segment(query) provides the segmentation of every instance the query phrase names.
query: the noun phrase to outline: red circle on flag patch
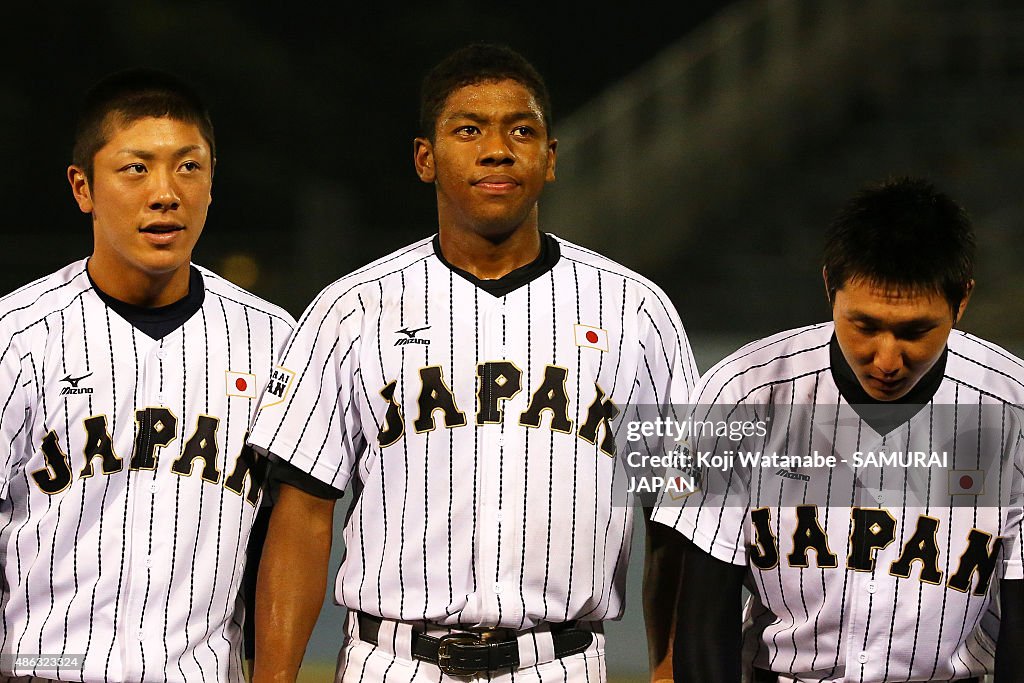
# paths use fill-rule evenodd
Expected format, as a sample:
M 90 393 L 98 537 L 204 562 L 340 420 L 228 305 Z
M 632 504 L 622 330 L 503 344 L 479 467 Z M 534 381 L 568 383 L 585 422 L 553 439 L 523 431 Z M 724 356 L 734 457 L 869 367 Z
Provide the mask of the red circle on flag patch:
M 597 343 L 599 338 L 596 332 L 592 331 L 587 331 L 585 336 L 588 342 L 593 343 Z
M 972 477 L 968 475 L 963 475 L 959 481 L 960 487 L 963 489 L 969 489 L 973 487 L 974 482 Z
M 238 391 L 245 391 L 247 388 L 247 381 L 243 378 L 240 377 L 236 379 L 235 386 Z

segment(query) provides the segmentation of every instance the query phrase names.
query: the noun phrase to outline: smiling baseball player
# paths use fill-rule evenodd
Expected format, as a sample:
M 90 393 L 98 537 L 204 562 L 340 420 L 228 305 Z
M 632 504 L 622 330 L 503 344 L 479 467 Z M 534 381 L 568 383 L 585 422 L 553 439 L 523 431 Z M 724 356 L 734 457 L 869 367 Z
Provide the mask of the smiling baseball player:
M 755 598 L 744 638 L 744 659 L 754 665 L 756 681 L 974 681 L 995 670 L 997 682 L 1021 681 L 1022 541 L 1024 363 L 998 346 L 953 329 L 963 314 L 973 287 L 974 229 L 959 206 L 924 180 L 899 179 L 866 190 L 850 201 L 828 230 L 823 270 L 834 322 L 784 332 L 745 346 L 709 371 L 693 393 L 696 417 L 748 414 L 765 426 L 762 435 L 735 444 L 713 436 L 693 438 L 691 453 L 726 454 L 742 451 L 791 458 L 783 462 L 704 469 L 699 493 L 661 501 L 654 518 L 687 536 L 686 581 L 681 592 L 676 667 L 678 680 L 740 681 L 740 589 L 747 572 Z
M 471 674 L 502 682 L 525 672 L 539 680 L 604 680 L 602 621 L 621 616 L 631 531 L 632 501 L 613 437 L 617 415 L 631 403 L 662 405 L 681 400 L 697 376 L 683 327 L 665 295 L 645 279 L 605 258 L 538 230 L 538 201 L 545 184 L 554 180 L 556 151 L 546 87 L 532 66 L 508 48 L 477 44 L 454 53 L 427 75 L 422 98 L 421 135 L 414 143 L 414 162 L 419 178 L 436 189 L 439 233 L 385 257 L 327 287 L 307 309 L 262 403 L 250 442 L 278 457 L 283 480 L 260 569 L 255 679 L 293 681 L 320 608 L 326 580 L 334 501 L 350 483 L 355 495 L 345 528 L 346 556 L 335 583 L 335 599 L 350 610 L 337 680 L 446 681 Z
M 80 114 L 69 181 L 78 207 L 92 217 L 93 255 L 0 298 L 0 679 L 18 681 L 22 677 L 82 681 L 243 681 L 240 647 L 243 611 L 239 596 L 250 529 L 260 500 L 265 464 L 245 443 L 259 392 L 293 324 L 288 314 L 189 261 L 207 217 L 215 156 L 213 128 L 204 106 L 190 88 L 164 73 L 136 69 L 108 77 L 91 91 Z

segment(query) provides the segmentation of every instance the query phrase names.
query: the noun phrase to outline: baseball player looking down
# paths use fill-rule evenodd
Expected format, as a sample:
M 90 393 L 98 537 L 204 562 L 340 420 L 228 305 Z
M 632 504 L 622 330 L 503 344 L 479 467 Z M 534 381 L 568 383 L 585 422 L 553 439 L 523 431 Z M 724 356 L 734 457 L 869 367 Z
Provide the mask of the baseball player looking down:
M 691 440 L 692 453 L 755 452 L 799 457 L 815 455 L 837 457 L 835 466 L 789 465 L 704 468 L 700 490 L 676 501 L 664 496 L 653 517 L 686 536 L 686 579 L 680 596 L 675 665 L 677 681 L 739 682 L 741 665 L 740 591 L 745 575 L 754 597 L 743 638 L 743 661 L 753 662 L 755 681 L 975 681 L 994 670 L 999 683 L 1024 680 L 1022 657 L 1021 529 L 1024 447 L 1019 407 L 1024 403 L 1024 362 L 993 344 L 953 329 L 963 314 L 973 287 L 974 235 L 968 218 L 955 202 L 923 180 L 901 178 L 863 191 L 848 202 L 827 232 L 823 272 L 834 321 L 780 333 L 745 346 L 707 372 L 690 399 L 699 418 L 715 411 L 757 414 L 767 425 L 766 433 L 738 445 L 713 436 Z M 924 454 L 926 465 L 877 467 L 870 460 L 885 455 Z M 980 502 L 987 488 L 998 494 L 998 504 Z
M 214 131 L 205 107 L 190 87 L 160 72 L 133 70 L 110 76 L 91 89 L 80 114 L 68 178 L 79 209 L 92 217 L 93 255 L 0 298 L 0 676 L 3 680 L 142 681 L 243 681 L 241 654 L 243 608 L 239 595 L 248 541 L 266 468 L 244 441 L 260 390 L 294 323 L 287 314 L 189 261 L 207 218 L 215 156 Z
M 451 54 L 426 76 L 421 96 L 421 136 L 413 142 L 416 173 L 437 192 L 438 233 L 370 264 L 328 286 L 305 311 L 265 397 L 249 440 L 281 460 L 273 468 L 282 482 L 260 568 L 255 681 L 294 680 L 324 595 L 335 501 L 350 483 L 354 494 L 344 532 L 346 554 L 335 584 L 335 600 L 349 609 L 338 681 L 510 680 L 524 673 L 539 680 L 604 680 L 602 621 L 621 616 L 632 519 L 631 499 L 612 435 L 616 418 L 628 403 L 664 404 L 681 401 L 697 375 L 683 327 L 666 296 L 648 281 L 614 262 L 538 230 L 538 198 L 555 175 L 556 148 L 546 87 L 534 68 L 509 48 L 475 44 Z M 664 602 L 674 606 L 675 585 L 658 584 Z

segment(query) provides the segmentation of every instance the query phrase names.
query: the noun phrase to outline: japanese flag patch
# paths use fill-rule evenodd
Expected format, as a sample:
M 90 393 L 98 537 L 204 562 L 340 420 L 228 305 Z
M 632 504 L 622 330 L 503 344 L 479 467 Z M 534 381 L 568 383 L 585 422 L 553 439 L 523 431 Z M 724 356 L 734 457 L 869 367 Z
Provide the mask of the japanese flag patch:
M 257 389 L 256 376 L 252 374 L 230 371 L 226 371 L 226 395 L 253 399 L 257 397 Z
M 608 330 L 579 324 L 575 325 L 575 344 L 580 347 L 593 348 L 605 352 L 609 352 Z
M 949 491 L 950 495 L 984 495 L 984 470 L 954 470 L 948 471 L 948 477 Z

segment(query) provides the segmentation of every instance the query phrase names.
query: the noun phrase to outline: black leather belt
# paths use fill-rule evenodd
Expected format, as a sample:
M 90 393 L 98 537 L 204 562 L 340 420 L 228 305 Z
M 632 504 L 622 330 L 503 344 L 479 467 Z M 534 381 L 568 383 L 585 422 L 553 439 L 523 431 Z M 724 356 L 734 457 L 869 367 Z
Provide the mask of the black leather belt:
M 760 669 L 755 669 L 754 672 L 753 683 L 778 683 L 779 675 L 780 674 Z M 980 679 L 972 677 L 973 678 L 961 679 L 956 679 L 957 683 L 980 683 Z
M 412 656 L 416 659 L 435 664 L 447 675 L 468 676 L 483 672 L 490 672 L 501 669 L 519 668 L 519 649 L 514 629 L 496 629 L 481 632 L 457 632 L 438 637 L 416 632 L 412 633 Z M 584 652 L 591 644 L 594 636 L 591 632 L 575 628 L 576 621 L 549 623 L 556 659 Z M 382 621 L 380 617 L 358 612 L 359 635 L 361 640 L 376 645 Z

